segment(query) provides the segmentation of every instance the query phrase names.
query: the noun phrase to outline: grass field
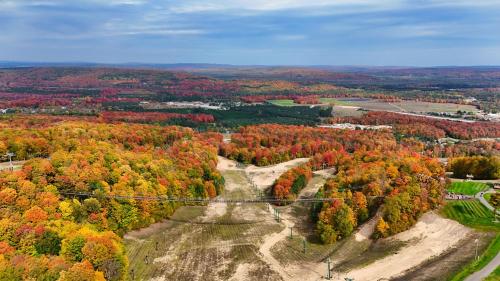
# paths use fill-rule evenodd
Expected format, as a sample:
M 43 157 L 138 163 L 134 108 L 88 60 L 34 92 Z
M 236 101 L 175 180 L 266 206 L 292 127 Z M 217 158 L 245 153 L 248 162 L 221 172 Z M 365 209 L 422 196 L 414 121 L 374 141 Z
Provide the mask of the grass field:
M 488 189 L 489 186 L 487 184 L 476 182 L 468 182 L 462 181 L 464 182 L 454 182 L 450 184 L 447 188 L 448 191 L 459 194 L 470 195 L 474 195 L 483 190 Z
M 367 110 L 376 111 L 386 111 L 407 112 L 422 113 L 433 112 L 437 113 L 442 112 L 453 113 L 458 111 L 473 112 L 479 112 L 476 107 L 469 105 L 464 105 L 449 103 L 436 103 L 417 101 L 403 101 L 391 103 L 380 100 L 364 98 L 320 98 L 319 103 L 323 105 L 333 103 L 338 106 L 354 106 L 363 108 Z M 292 106 L 307 106 L 305 105 L 297 104 L 291 99 L 278 99 L 274 100 L 268 100 L 267 102 L 274 105 L 287 107 Z
M 353 106 L 353 104 L 351 101 L 343 100 L 332 98 L 321 98 L 319 99 L 320 103 L 324 104 L 328 104 L 333 103 L 336 105 L 351 106 Z
M 457 274 L 452 278 L 449 279 L 449 281 L 463 281 L 466 277 L 479 270 L 485 266 L 497 255 L 500 250 L 500 234 L 497 234 L 496 236 L 489 245 L 487 249 L 480 256 L 478 260 L 472 262 L 467 265 Z M 500 271 L 498 267 L 486 280 L 500 280 Z
M 485 207 L 477 200 L 469 200 L 465 201 L 448 201 L 446 205 L 442 208 L 441 213 L 446 217 L 457 221 L 464 225 L 474 228 L 482 230 L 487 230 L 500 231 L 500 223 L 495 223 L 494 220 L 493 213 Z
M 485 195 L 484 193 L 484 197 L 491 205 L 492 203 L 491 199 L 493 194 L 493 193 L 486 193 Z
M 299 104 L 294 103 L 294 101 L 290 99 L 278 99 L 276 100 L 267 100 L 268 103 L 278 106 L 299 106 Z

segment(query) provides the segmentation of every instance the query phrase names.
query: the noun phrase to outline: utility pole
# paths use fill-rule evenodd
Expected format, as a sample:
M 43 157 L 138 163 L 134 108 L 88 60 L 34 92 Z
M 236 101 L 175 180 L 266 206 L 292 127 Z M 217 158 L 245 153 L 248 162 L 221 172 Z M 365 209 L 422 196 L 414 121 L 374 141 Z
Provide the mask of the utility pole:
M 331 273 L 331 261 L 330 257 L 328 257 L 326 263 L 327 261 L 327 273 L 326 277 L 329 281 L 332 278 Z
M 293 237 L 292 231 L 293 227 L 289 227 L 290 229 L 290 239 L 294 238 Z
M 476 243 L 475 252 L 475 260 L 478 260 L 478 244 L 479 240 L 477 239 L 475 239 L 475 245 Z
M 307 243 L 305 238 L 303 238 L 303 253 L 306 254 L 306 243 Z

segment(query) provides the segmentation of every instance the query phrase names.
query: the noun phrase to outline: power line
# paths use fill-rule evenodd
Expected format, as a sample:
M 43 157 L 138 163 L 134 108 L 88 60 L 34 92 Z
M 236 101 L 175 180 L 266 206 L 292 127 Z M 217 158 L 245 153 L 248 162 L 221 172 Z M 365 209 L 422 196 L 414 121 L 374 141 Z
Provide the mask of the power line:
M 214 199 L 206 198 L 181 198 L 162 196 L 134 196 L 112 195 L 102 195 L 102 197 L 113 199 L 131 200 L 150 201 L 163 201 L 170 202 L 193 203 L 241 203 L 245 204 L 262 203 L 283 203 L 306 202 L 332 202 L 341 198 L 298 198 L 294 200 L 288 199 L 280 199 L 272 197 L 262 198 L 238 199 L 212 198 Z M 58 192 L 62 195 L 81 197 L 95 197 L 97 194 L 82 192 Z

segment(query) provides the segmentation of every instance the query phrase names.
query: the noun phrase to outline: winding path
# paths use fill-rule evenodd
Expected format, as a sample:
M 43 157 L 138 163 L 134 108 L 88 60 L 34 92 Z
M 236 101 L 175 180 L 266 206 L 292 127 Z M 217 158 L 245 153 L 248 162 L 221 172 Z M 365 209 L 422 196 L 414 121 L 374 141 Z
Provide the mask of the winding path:
M 493 189 L 490 189 L 486 191 L 482 191 L 476 194 L 475 197 L 476 198 L 482 203 L 485 207 L 494 212 L 495 210 L 495 208 L 484 198 L 484 194 L 489 193 L 493 193 L 497 192 Z M 500 214 L 500 210 L 497 210 L 497 214 Z
M 465 281 L 480 281 L 489 276 L 496 268 L 500 266 L 500 253 L 498 253 L 494 259 L 484 267 L 480 270 L 474 273 L 465 279 Z

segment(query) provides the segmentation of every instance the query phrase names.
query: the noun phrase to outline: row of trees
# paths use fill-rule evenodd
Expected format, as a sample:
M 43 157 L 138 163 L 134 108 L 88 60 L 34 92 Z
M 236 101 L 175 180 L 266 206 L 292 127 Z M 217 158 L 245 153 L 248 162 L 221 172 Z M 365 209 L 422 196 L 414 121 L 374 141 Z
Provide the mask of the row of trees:
M 468 139 L 489 137 L 496 138 L 500 137 L 500 123 L 496 122 L 479 122 L 470 123 L 425 117 L 407 115 L 390 112 L 369 112 L 360 117 L 343 117 L 329 119 L 333 123 L 344 123 L 346 122 L 367 125 L 394 125 L 395 132 L 406 135 L 431 139 L 437 139 L 446 136 L 461 139 Z
M 189 114 L 175 113 L 153 112 L 134 112 L 112 111 L 105 111 L 100 113 L 100 117 L 106 122 L 123 122 L 146 123 L 152 123 L 165 122 L 172 119 L 185 119 L 197 122 L 211 123 L 215 121 L 215 119 L 212 115 L 206 114 Z
M 395 139 L 389 131 L 361 131 L 337 130 L 326 128 L 318 128 L 302 126 L 287 126 L 272 124 L 264 124 L 266 125 L 248 126 L 241 128 L 239 132 L 232 134 L 232 139 L 230 143 L 221 144 L 219 151 L 221 155 L 240 162 L 253 164 L 262 166 L 284 162 L 293 159 L 303 157 L 311 157 L 318 153 L 324 153 L 331 150 L 352 152 L 362 147 L 369 149 L 374 149 L 384 147 L 389 150 L 396 147 Z
M 463 157 L 453 158 L 449 160 L 448 167 L 451 172 L 453 172 L 453 177 L 465 179 L 468 175 L 472 175 L 476 179 L 480 180 L 487 179 L 496 179 L 500 178 L 500 156 L 491 156 L 487 157 L 483 156 L 474 156 L 470 157 Z
M 346 161 L 350 161 L 349 156 L 346 152 L 342 150 L 338 151 L 334 150 L 330 150 L 323 153 L 316 153 L 307 163 L 291 169 L 280 176 L 273 184 L 271 191 L 274 198 L 292 200 L 296 199 L 301 190 L 307 185 L 312 176 L 312 171 L 333 167 L 336 168 L 341 165 Z
M 184 197 L 213 198 L 222 191 L 224 180 L 217 170 L 217 146 L 221 140 L 221 135 L 213 133 L 200 134 L 186 128 L 153 126 L 132 124 L 110 124 L 79 122 L 63 122 L 40 128 L 9 128 L 9 123 L 1 123 L 0 143 L 7 144 L 8 149 L 19 153 L 23 152 L 10 145 L 20 138 L 29 139 L 33 137 L 44 139 L 48 158 L 34 158 L 27 161 L 18 172 L 0 172 L 0 280 L 127 280 L 128 263 L 121 237 L 126 231 L 146 226 L 170 216 L 179 204 L 153 200 L 117 199 L 113 196 Z M 90 198 L 69 195 L 76 192 L 93 194 Z

